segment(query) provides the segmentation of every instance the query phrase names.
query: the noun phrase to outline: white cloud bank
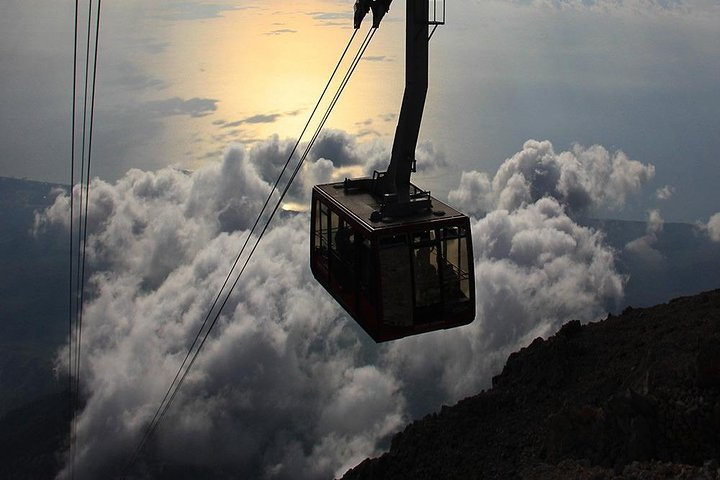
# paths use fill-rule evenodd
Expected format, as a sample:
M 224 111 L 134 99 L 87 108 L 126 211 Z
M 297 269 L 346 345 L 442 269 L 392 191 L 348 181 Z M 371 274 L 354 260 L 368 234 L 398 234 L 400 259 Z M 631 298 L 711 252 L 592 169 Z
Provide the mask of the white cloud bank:
M 549 335 L 569 319 L 595 320 L 622 297 L 624 278 L 615 272 L 613 251 L 603 244 L 603 234 L 575 223 L 568 212 L 596 204 L 618 205 L 652 174 L 653 169 L 596 146 L 555 155 L 549 142 L 530 141 L 500 169 L 491 184 L 486 174 L 467 172 L 453 199 L 469 212 L 492 211 L 472 221 L 477 288 L 478 318 L 470 326 L 375 346 L 314 281 L 308 267 L 308 215 L 280 215 L 265 238 L 170 411 L 147 449 L 157 461 L 188 465 L 212 465 L 215 470 L 246 478 L 328 478 L 377 452 L 379 443 L 410 418 L 488 386 L 509 353 L 540 335 Z M 78 424 L 77 478 L 107 478 L 126 462 L 164 393 L 263 200 L 279 161 L 286 159 L 292 144 L 273 138 L 249 151 L 239 147 L 230 148 L 222 161 L 187 175 L 169 168 L 152 173 L 133 170 L 114 184 L 93 180 L 89 227 L 91 294 L 85 309 L 83 332 L 83 385 L 87 403 Z M 369 168 L 375 156 L 362 166 L 359 152 L 387 155 L 387 149 L 372 143 L 359 145 L 338 134 L 329 141 L 324 156 L 343 155 L 338 164 Z M 296 201 L 306 201 L 309 183 L 337 176 L 336 164 L 327 158 L 311 158 L 294 193 Z M 67 225 L 68 197 L 62 195 L 35 220 L 38 232 Z M 427 146 L 427 165 L 439 164 Z
M 192 465 L 212 465 L 253 479 L 265 474 L 275 478 L 320 478 L 347 468 L 374 451 L 377 440 L 396 430 L 403 422 L 404 401 L 396 378 L 359 358 L 361 346 L 333 301 L 313 282 L 307 264 L 307 218 L 303 215 L 283 218 L 267 234 L 263 247 L 250 266 L 158 434 L 153 449 L 162 460 Z M 86 306 L 83 330 L 83 385 L 88 402 L 79 420 L 78 478 L 109 478 L 124 465 L 172 379 L 269 188 L 260 178 L 247 152 L 232 147 L 221 162 L 188 175 L 171 169 L 154 172 L 131 171 L 113 186 L 97 179 L 92 183 L 89 222 L 89 255 L 94 271 L 90 281 L 93 299 Z M 68 199 L 61 194 L 51 208 L 37 218 L 38 231 L 67 223 Z
M 602 146 L 596 145 L 587 148 L 579 145 L 574 145 L 571 151 L 556 153 L 550 141 L 527 140 L 520 151 L 504 162 L 492 180 L 486 173 L 474 171 L 463 173 L 459 188 L 450 192 L 449 199 L 463 210 L 475 215 L 499 209 L 512 211 L 535 202 L 544 197 L 554 198 L 567 207 L 569 213 L 581 213 L 593 208 L 621 209 L 629 195 L 635 193 L 654 176 L 655 169 L 652 164 L 645 164 L 629 159 L 621 150 L 612 154 Z
M 603 234 L 575 224 L 555 198 L 543 198 L 537 202 L 512 211 L 498 210 L 472 223 L 478 314 L 475 322 L 466 328 L 423 336 L 396 343 L 391 346 L 390 357 L 399 377 L 413 380 L 409 385 L 422 387 L 423 379 L 439 374 L 439 382 L 452 398 L 460 398 L 488 387 L 490 378 L 499 372 L 508 354 L 538 337 L 552 334 L 564 323 L 572 319 L 594 320 L 606 312 L 606 308 L 621 299 L 625 279 L 614 270 L 614 253 L 603 244 Z

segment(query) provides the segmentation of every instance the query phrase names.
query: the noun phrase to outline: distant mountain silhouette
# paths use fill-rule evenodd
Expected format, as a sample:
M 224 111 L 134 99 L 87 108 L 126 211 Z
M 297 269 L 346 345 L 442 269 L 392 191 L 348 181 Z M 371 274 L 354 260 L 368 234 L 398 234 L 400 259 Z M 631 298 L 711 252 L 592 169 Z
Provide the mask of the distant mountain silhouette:
M 720 289 L 645 309 L 628 308 L 619 316 L 610 316 L 604 321 L 583 325 L 578 321 L 569 322 L 554 336 L 546 340 L 539 339 L 510 356 L 501 374 L 494 378 L 492 388 L 413 423 L 393 438 L 389 452 L 376 459 L 367 460 L 347 473 L 342 479 L 534 479 L 716 479 L 720 478 L 717 460 L 720 456 Z
M 34 212 L 48 207 L 54 199 L 52 189 L 64 187 L 53 184 L 0 177 L 0 387 L 0 416 L 9 410 L 48 393 L 58 391 L 60 387 L 53 374 L 53 363 L 57 351 L 67 337 L 68 321 L 67 313 L 69 244 L 66 233 L 54 232 L 36 240 L 32 235 Z
M 25 480 L 50 479 L 55 477 L 62 465 L 61 452 L 67 448 L 69 425 L 69 397 L 66 391 L 43 396 L 7 413 L 0 418 L 0 479 Z
M 606 243 L 616 250 L 616 267 L 618 271 L 628 276 L 623 307 L 630 305 L 637 307 L 649 306 L 665 302 L 670 299 L 720 287 L 720 244 L 713 241 L 695 225 L 684 223 L 665 223 L 662 228 L 648 244 L 653 251 L 653 256 L 643 255 L 626 248 L 628 244 L 647 235 L 647 222 L 585 219 L 578 223 L 604 232 Z

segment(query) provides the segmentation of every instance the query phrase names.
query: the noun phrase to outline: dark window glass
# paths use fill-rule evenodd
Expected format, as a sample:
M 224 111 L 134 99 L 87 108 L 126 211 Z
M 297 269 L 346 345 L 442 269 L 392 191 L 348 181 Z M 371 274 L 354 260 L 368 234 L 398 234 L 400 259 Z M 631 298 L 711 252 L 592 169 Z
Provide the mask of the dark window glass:
M 380 237 L 379 259 L 382 295 L 383 319 L 384 323 L 391 325 L 408 326 L 413 323 L 413 303 L 411 258 L 407 234 Z

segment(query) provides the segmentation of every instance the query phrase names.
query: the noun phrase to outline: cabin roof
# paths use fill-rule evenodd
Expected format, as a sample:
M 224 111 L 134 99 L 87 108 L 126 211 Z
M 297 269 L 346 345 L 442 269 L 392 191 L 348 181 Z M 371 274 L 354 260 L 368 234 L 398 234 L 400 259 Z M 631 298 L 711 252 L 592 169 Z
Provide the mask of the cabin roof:
M 428 226 L 435 224 L 439 227 L 443 224 L 454 223 L 458 220 L 467 217 L 447 204 L 431 196 L 432 210 L 407 217 L 395 218 L 386 218 L 378 222 L 371 222 L 370 215 L 381 207 L 379 200 L 368 192 L 356 189 L 350 190 L 343 189 L 343 181 L 329 184 L 315 185 L 315 190 L 342 210 L 348 216 L 371 232 L 394 229 L 401 227 L 410 227 L 417 224 L 424 224 Z

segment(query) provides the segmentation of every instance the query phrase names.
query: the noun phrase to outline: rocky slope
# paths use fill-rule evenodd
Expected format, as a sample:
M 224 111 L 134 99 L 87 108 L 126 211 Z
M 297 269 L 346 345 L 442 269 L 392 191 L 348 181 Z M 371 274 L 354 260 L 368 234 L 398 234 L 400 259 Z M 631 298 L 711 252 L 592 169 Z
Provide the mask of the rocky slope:
M 570 322 L 548 340 L 538 339 L 509 358 L 501 374 L 494 378 L 492 388 L 415 422 L 393 438 L 390 450 L 377 459 L 367 460 L 348 472 L 343 479 L 424 479 L 465 478 L 502 479 L 516 478 L 548 480 L 566 478 L 591 479 L 720 479 L 717 460 L 720 456 L 720 289 L 645 309 L 627 309 L 619 316 L 611 316 L 600 322 L 583 325 L 578 321 Z

